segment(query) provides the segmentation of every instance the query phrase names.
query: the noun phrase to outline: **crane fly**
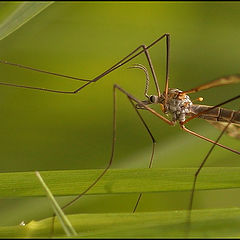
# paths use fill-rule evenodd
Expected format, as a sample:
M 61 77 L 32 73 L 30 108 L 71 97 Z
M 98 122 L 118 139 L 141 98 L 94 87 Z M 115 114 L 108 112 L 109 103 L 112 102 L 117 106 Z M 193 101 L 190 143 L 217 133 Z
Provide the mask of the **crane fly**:
M 214 106 L 210 106 L 198 104 L 194 104 L 190 99 L 189 94 L 194 93 L 214 87 L 232 84 L 240 83 L 240 75 L 231 75 L 219 78 L 186 91 L 181 90 L 169 87 L 169 61 L 170 39 L 170 34 L 166 33 L 153 42 L 149 46 L 141 45 L 134 50 L 111 67 L 102 73 L 92 79 L 84 79 L 47 71 L 1 60 L 0 63 L 35 71 L 67 78 L 79 81 L 85 81 L 86 83 L 76 89 L 69 91 L 35 87 L 31 86 L 0 82 L 0 85 L 31 89 L 49 92 L 67 94 L 76 94 L 89 85 L 99 80 L 113 71 L 129 62 L 141 54 L 145 54 L 156 90 L 157 94 L 152 96 L 148 94 L 150 78 L 147 68 L 139 63 L 129 67 L 141 69 L 145 74 L 146 81 L 144 94 L 146 99 L 141 101 L 136 98 L 118 85 L 114 83 L 113 90 L 113 124 L 112 143 L 111 156 L 106 167 L 90 186 L 71 201 L 64 205 L 61 209 L 64 209 L 71 205 L 91 189 L 104 175 L 111 166 L 114 156 L 116 137 L 116 91 L 119 91 L 126 96 L 136 112 L 140 120 L 146 129 L 152 141 L 152 150 L 148 168 L 152 167 L 153 160 L 156 141 L 147 124 L 140 113 L 141 110 L 146 110 L 162 120 L 172 127 L 178 123 L 182 130 L 188 133 L 204 140 L 212 144 L 211 148 L 195 174 L 189 208 L 191 213 L 193 199 L 197 177 L 214 147 L 218 146 L 234 153 L 240 155 L 240 152 L 227 146 L 223 145 L 218 142 L 224 132 L 230 136 L 240 139 L 240 113 L 239 111 L 222 108 L 222 105 L 231 102 L 240 98 L 240 95 L 234 97 Z M 165 87 L 162 93 L 159 87 L 158 82 L 151 59 L 150 55 L 148 50 L 163 39 L 166 39 L 166 64 Z M 184 125 L 196 118 L 200 118 L 205 120 L 222 131 L 217 139 L 213 140 L 199 134 L 189 129 Z M 159 105 L 163 114 L 161 114 L 150 107 L 155 104 Z M 132 212 L 135 212 L 139 204 L 142 194 L 140 193 Z M 164 116 L 168 113 L 172 118 Z M 196 100 L 202 101 L 201 97 Z

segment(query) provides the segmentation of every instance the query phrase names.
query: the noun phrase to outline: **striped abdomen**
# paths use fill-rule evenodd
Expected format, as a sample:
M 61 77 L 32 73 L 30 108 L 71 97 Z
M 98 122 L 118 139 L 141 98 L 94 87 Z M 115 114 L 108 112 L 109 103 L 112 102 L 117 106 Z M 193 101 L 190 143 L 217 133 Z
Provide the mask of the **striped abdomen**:
M 233 123 L 240 124 L 240 112 L 238 111 L 217 107 L 213 109 L 211 109 L 212 107 L 213 106 L 200 105 L 196 105 L 194 103 L 191 107 L 191 113 L 195 114 L 199 114 L 200 112 L 207 111 L 198 116 L 198 117 L 206 120 L 222 122 L 229 122 Z M 209 110 L 210 108 L 211 110 Z

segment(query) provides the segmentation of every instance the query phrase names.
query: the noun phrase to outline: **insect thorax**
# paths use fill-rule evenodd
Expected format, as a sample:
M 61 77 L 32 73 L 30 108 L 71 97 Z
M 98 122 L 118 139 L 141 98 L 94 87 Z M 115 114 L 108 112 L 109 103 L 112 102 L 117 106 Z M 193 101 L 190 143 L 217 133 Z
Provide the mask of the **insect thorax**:
M 189 96 L 185 94 L 181 94 L 182 91 L 178 89 L 174 89 L 170 88 L 168 90 L 168 96 L 166 104 L 164 104 L 165 98 L 165 91 L 161 96 L 163 101 L 162 102 L 164 106 L 165 113 L 168 114 L 168 113 L 172 115 L 172 121 L 174 122 L 178 121 L 180 122 L 184 122 L 186 118 L 186 117 L 190 112 L 192 103 Z

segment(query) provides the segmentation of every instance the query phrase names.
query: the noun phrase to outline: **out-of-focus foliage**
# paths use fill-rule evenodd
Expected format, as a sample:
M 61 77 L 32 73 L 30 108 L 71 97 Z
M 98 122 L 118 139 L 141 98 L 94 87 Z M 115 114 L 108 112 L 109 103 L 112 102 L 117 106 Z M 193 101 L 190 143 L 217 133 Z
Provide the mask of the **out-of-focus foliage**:
M 87 192 L 86 195 L 99 194 L 114 194 L 162 192 L 187 191 L 192 191 L 193 176 L 197 169 L 198 168 L 156 168 L 150 169 L 110 169 L 96 186 Z M 96 170 L 72 170 L 50 171 L 42 171 L 41 174 L 44 178 L 44 182 L 47 182 L 50 189 L 54 196 L 72 196 L 84 191 L 103 171 L 103 169 Z M 2 173 L 0 176 L 0 195 L 3 197 L 28 197 L 45 196 L 45 192 L 43 186 L 39 182 L 34 172 L 15 172 L 13 173 Z M 240 184 L 239 167 L 211 167 L 209 168 L 203 168 L 197 185 L 195 190 L 224 189 L 228 189 L 239 188 Z M 222 176 L 221 181 L 219 180 L 219 176 Z
M 81 214 L 69 215 L 69 219 L 73 223 L 75 228 L 78 232 L 78 238 L 89 238 L 119 238 L 120 235 L 123 238 L 177 238 L 196 237 L 200 238 L 229 237 L 239 237 L 239 208 L 233 208 L 231 209 L 219 209 L 195 210 L 192 212 L 191 225 L 187 225 L 186 222 L 187 211 L 167 211 L 157 212 L 125 213 L 91 214 Z M 49 227 L 51 224 L 52 219 L 46 219 L 39 221 L 32 221 L 24 226 L 4 227 L 0 227 L 0 236 L 8 238 L 14 235 L 21 237 L 50 237 L 49 232 Z M 56 223 L 54 237 L 63 237 L 64 233 L 59 223 Z
M 63 229 L 65 234 L 69 237 L 76 236 L 77 234 L 71 223 L 67 217 L 64 213 L 62 208 L 59 205 L 51 192 L 51 191 L 43 179 L 41 175 L 37 170 L 35 173 L 38 179 L 41 184 L 42 188 L 46 191 L 46 194 L 52 206 L 55 215 L 53 219 L 55 220 L 55 216 L 57 217 Z

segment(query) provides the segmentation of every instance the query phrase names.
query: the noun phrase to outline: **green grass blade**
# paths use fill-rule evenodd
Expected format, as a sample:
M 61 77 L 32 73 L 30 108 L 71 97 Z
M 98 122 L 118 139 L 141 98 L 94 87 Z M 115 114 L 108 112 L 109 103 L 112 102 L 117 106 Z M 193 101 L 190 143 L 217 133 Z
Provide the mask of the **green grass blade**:
M 38 14 L 54 2 L 50 1 L 52 2 L 47 1 L 45 2 L 31 1 L 33 2 L 24 2 L 20 3 L 18 2 L 6 3 L 6 2 L 3 4 L 10 4 L 12 5 L 11 10 L 6 9 L 7 7 L 6 5 L 5 9 L 7 10 L 8 14 L 1 18 L 0 31 L 0 40 L 4 39 L 4 38 L 15 31 L 32 18 Z
M 60 207 L 52 194 L 50 190 L 42 178 L 39 172 L 36 172 L 36 175 L 46 192 L 48 197 L 49 198 L 52 205 L 55 213 L 59 220 L 67 236 L 76 236 L 77 234 L 73 227 L 61 208 Z
M 88 238 L 86 237 L 97 238 L 164 238 L 168 237 L 175 238 L 185 238 L 187 233 L 189 237 L 213 238 L 235 237 L 239 237 L 240 233 L 240 208 L 231 208 L 229 209 L 219 209 L 197 210 L 192 210 L 192 219 L 189 232 L 187 231 L 186 218 L 188 211 L 174 211 L 152 212 L 128 213 L 89 214 L 83 214 L 69 215 L 68 217 L 76 229 L 81 235 L 78 237 Z M 39 221 L 32 221 L 24 226 L 0 227 L 0 237 L 9 237 L 13 235 L 20 237 L 49 237 L 49 229 L 51 225 L 51 218 L 50 218 Z M 65 236 L 59 223 L 55 224 L 55 237 Z
M 111 169 L 106 174 L 87 194 L 104 194 L 127 193 L 149 192 L 184 191 L 191 190 L 194 176 L 196 168 L 156 168 L 154 169 Z M 76 195 L 87 188 L 99 175 L 103 171 L 100 169 L 98 170 L 74 170 L 52 171 L 42 171 L 41 174 L 44 178 L 55 197 L 56 196 L 61 196 Z M 45 193 L 37 180 L 34 172 L 15 172 L 11 173 L 0 173 L 0 197 L 45 196 Z M 216 189 L 221 189 L 240 188 L 240 167 L 210 167 L 208 168 L 203 168 L 195 188 L 199 190 Z

